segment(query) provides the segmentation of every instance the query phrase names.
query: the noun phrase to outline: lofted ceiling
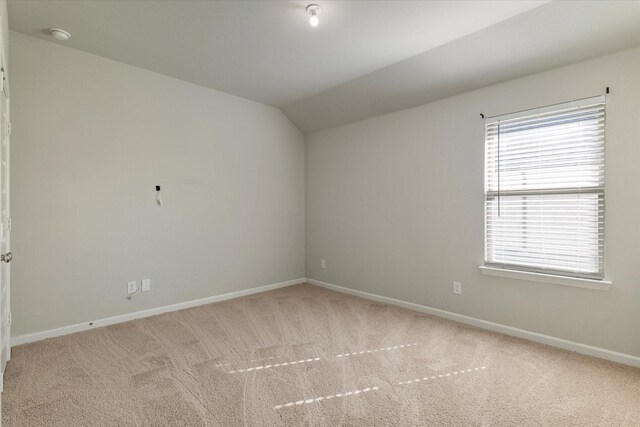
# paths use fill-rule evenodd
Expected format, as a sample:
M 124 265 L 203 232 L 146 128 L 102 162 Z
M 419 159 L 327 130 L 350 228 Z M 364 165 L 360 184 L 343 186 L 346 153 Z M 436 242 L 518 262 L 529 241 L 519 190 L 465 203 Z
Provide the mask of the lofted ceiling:
M 73 35 L 64 45 L 280 108 L 303 132 L 308 133 L 435 100 L 501 81 L 640 45 L 640 1 L 579 1 L 573 2 L 521 1 L 279 1 L 37 0 L 8 0 L 10 29 L 55 42 L 46 31 L 50 27 L 61 27 Z M 305 7 L 312 2 L 321 5 L 320 25 L 316 28 L 309 27 Z
M 625 2 L 621 1 L 555 1 L 485 29 L 355 79 L 285 107 L 283 111 L 306 134 L 402 109 L 413 107 L 486 86 L 615 52 L 640 46 L 640 1 Z

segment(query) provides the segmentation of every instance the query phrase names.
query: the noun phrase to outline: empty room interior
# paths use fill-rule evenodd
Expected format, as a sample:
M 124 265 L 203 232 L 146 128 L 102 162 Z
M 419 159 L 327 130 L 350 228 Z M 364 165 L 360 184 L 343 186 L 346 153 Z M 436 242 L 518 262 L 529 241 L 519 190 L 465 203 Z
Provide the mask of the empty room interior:
M 0 424 L 13 426 L 640 426 L 640 1 L 70 0 L 0 0 Z

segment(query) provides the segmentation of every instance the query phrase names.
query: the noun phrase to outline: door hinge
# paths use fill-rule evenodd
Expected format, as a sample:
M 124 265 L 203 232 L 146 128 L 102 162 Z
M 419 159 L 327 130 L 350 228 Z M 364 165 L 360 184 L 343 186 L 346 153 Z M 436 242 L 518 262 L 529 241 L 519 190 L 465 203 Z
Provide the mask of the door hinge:
M 7 122 L 7 136 L 10 136 L 11 134 L 11 122 L 9 122 L 11 121 Z
M 12 228 L 12 224 L 11 217 L 8 217 L 7 220 L 7 230 L 10 231 L 11 231 Z
M 12 325 L 12 314 L 13 313 L 9 312 L 7 318 L 7 325 L 10 326 Z

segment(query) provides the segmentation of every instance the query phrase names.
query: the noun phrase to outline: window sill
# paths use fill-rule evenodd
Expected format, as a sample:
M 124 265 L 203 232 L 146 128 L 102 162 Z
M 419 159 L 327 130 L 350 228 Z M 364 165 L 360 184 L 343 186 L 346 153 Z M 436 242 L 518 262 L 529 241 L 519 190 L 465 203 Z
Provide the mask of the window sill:
M 524 280 L 538 282 L 549 283 L 582 288 L 605 291 L 610 289 L 612 285 L 612 281 L 570 277 L 548 274 L 537 273 L 491 267 L 481 266 L 479 268 L 483 274 L 493 276 Z

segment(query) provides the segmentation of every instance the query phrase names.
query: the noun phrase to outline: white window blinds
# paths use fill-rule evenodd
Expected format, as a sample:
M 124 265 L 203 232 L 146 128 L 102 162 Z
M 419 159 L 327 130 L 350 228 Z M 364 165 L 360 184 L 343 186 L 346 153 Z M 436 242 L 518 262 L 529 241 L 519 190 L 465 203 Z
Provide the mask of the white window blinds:
M 604 274 L 604 152 L 605 100 L 603 96 L 494 118 L 486 120 L 485 152 L 485 265 L 495 267 L 580 277 L 602 279 Z

